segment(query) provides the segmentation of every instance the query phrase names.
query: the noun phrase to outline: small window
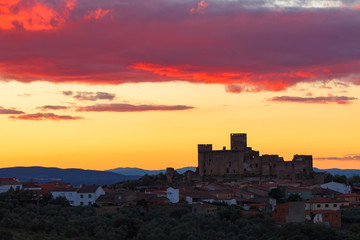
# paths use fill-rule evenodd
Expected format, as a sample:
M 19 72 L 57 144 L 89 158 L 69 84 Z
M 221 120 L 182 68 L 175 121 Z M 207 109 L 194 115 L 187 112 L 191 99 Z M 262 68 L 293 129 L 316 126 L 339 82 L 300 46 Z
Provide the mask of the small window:
M 92 198 L 92 194 L 90 194 L 89 193 L 88 198 Z
M 93 202 L 88 202 L 89 207 L 92 203 Z
M 233 170 L 233 173 L 235 173 L 235 170 Z
M 213 171 L 213 169 L 211 169 L 211 174 Z
M 322 206 L 319 204 L 317 204 L 317 208 L 320 208 Z
M 255 164 L 256 168 L 258 168 L 258 164 L 257 163 Z
M 337 204 L 333 204 L 334 207 L 337 207 Z
M 84 204 L 84 202 L 80 202 L 80 205 L 83 206 Z
M 84 198 L 84 195 L 82 194 L 80 194 L 80 198 Z
M 229 172 L 229 168 L 228 167 L 226 171 L 227 171 L 228 174 Z
M 231 161 L 229 161 L 229 167 L 231 167 Z
M 246 172 L 246 168 L 244 168 L 244 172 Z
M 250 164 L 250 168 L 252 168 L 252 164 Z
M 328 208 L 329 206 L 329 204 L 325 204 L 325 207 Z

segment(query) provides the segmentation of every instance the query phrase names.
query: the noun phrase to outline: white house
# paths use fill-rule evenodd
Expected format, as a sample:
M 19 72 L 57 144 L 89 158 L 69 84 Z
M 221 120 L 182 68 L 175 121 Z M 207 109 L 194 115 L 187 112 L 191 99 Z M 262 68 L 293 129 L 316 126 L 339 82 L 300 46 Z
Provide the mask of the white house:
M 17 188 L 22 189 L 22 185 L 19 180 L 20 179 L 14 178 L 0 178 L 0 193 L 7 192 L 10 188 L 17 189 Z
M 305 210 L 332 210 L 336 211 L 341 209 L 341 207 L 345 206 L 349 206 L 349 202 L 344 200 L 338 199 L 318 198 L 319 199 L 314 199 L 306 201 L 305 204 Z
M 342 183 L 332 182 L 325 183 L 319 186 L 324 189 L 328 189 L 339 192 L 344 194 L 347 193 L 351 193 L 351 187 L 348 185 Z
M 175 189 L 171 187 L 167 188 L 167 199 L 169 199 L 171 203 L 178 203 L 179 201 L 179 189 Z
M 105 191 L 100 186 L 94 185 L 87 186 L 83 185 L 77 192 L 75 206 L 88 206 L 94 204 L 97 199 L 102 195 L 105 195 Z
M 77 202 L 77 193 L 78 189 L 74 188 L 65 188 L 61 189 L 59 188 L 51 191 L 51 193 L 54 199 L 58 197 L 64 197 L 69 201 L 70 205 L 74 206 L 78 206 L 79 205 Z
M 70 205 L 75 206 L 88 206 L 94 204 L 95 202 L 100 196 L 105 194 L 104 190 L 99 186 L 95 185 L 86 186 L 84 185 L 80 188 L 75 188 L 71 186 L 59 187 L 59 186 L 50 190 L 51 193 L 54 199 L 58 197 L 65 197 L 70 203 Z

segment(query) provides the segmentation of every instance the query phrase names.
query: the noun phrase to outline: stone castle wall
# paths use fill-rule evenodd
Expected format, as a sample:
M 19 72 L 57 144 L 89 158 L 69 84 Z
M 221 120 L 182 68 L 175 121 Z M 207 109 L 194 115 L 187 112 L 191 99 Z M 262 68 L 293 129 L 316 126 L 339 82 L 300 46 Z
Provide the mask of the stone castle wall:
M 198 144 L 198 170 L 200 176 L 224 176 L 228 175 L 249 176 L 270 176 L 287 179 L 308 179 L 313 177 L 314 173 L 311 155 L 295 155 L 292 161 L 284 161 L 283 158 L 276 155 L 262 155 L 260 156 L 258 151 L 254 151 L 247 146 L 246 134 L 243 133 L 239 134 L 231 134 L 231 150 L 213 150 L 211 144 Z

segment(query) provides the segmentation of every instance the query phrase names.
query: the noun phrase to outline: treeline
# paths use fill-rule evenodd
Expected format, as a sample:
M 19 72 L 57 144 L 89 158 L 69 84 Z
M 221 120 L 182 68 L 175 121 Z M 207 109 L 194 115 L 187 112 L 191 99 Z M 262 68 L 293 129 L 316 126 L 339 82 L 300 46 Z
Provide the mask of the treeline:
M 32 240 L 45 239 L 52 240 L 71 239 L 78 240 L 113 239 L 152 240 L 172 239 L 177 240 L 192 239 L 217 240 L 221 239 L 232 240 L 238 239 L 249 240 L 258 240 L 277 239 L 281 240 L 310 239 L 327 240 L 338 239 L 351 240 L 360 239 L 360 229 L 358 224 L 360 220 L 359 213 L 345 215 L 347 226 L 345 230 L 337 230 L 318 224 L 288 224 L 278 228 L 270 216 L 260 214 L 249 217 L 241 217 L 241 208 L 234 206 L 219 206 L 218 212 L 213 215 L 199 215 L 192 213 L 190 208 L 184 207 L 171 208 L 167 207 L 154 207 L 145 212 L 141 211 L 141 206 L 132 208 L 125 208 L 97 217 L 94 207 L 70 207 L 65 199 L 53 199 L 49 196 L 38 199 L 36 195 L 26 191 L 17 190 L 0 194 L 0 240 Z
M 359 175 L 355 175 L 348 178 L 344 175 L 333 175 L 329 173 L 325 173 L 324 177 L 324 181 L 325 183 L 333 181 L 335 182 L 347 184 L 352 185 L 356 184 L 360 184 L 360 177 Z

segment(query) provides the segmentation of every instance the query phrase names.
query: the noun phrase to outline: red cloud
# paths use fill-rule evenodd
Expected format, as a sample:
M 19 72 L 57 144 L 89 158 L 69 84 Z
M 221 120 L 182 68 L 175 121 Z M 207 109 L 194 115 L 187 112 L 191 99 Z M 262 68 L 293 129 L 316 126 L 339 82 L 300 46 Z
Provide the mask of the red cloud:
M 111 11 L 109 10 L 104 10 L 100 8 L 97 9 L 92 11 L 91 12 L 90 10 L 88 14 L 84 16 L 84 19 L 99 19 L 103 17 L 109 13 Z
M 69 14 L 69 11 L 73 9 L 77 2 L 76 0 L 66 0 L 56 5 L 52 5 L 49 1 L 42 0 L 32 1 L 10 0 L 6 1 L 1 1 L 0 6 L 0 29 L 8 30 L 21 28 L 32 31 L 47 30 L 53 29 L 65 23 L 66 20 Z
M 187 2 L 154 0 L 150 3 L 142 0 L 123 0 L 121 5 L 115 0 L 101 1 L 79 1 L 74 8 L 76 2 L 68 0 L 64 6 L 49 4 L 59 1 L 41 0 L 31 2 L 30 7 L 40 4 L 49 11 L 35 27 L 24 20 L 7 20 L 13 6 L 21 5 L 24 1 L 13 1 L 2 6 L 0 15 L 8 28 L 0 27 L 0 78 L 21 81 L 80 82 L 94 84 L 119 84 L 129 82 L 185 81 L 200 83 L 214 83 L 228 85 L 227 89 L 232 92 L 241 91 L 280 91 L 301 82 L 309 82 L 339 79 L 347 83 L 360 84 L 360 52 L 358 47 L 360 40 L 360 16 L 359 11 L 351 8 L 308 9 L 302 8 L 278 11 L 264 8 L 252 9 L 244 9 L 240 2 L 214 1 L 207 8 L 207 14 L 189 14 L 189 9 L 193 8 L 193 3 Z M 94 10 L 94 16 L 101 16 L 106 10 L 100 10 L 97 15 L 95 9 L 109 9 L 113 15 L 94 21 L 88 21 L 82 17 Z M 23 31 L 28 30 L 42 29 L 42 31 Z M 38 15 L 33 12 L 34 19 Z
M 178 105 L 171 106 L 167 105 L 142 105 L 120 104 L 99 104 L 97 105 L 87 106 L 78 108 L 77 111 L 83 112 L 134 112 L 155 111 L 171 111 L 186 110 L 194 108 L 190 106 Z
M 303 97 L 285 96 L 280 96 L 269 99 L 269 101 L 284 102 L 289 102 L 308 103 L 315 103 L 324 104 L 331 103 L 344 104 L 348 104 L 353 103 L 351 102 L 358 99 L 354 97 L 341 96 L 337 96 L 317 97 Z
M 358 4 L 353 6 L 352 8 L 355 9 L 360 9 L 360 3 Z
M 195 13 L 195 12 L 199 13 L 199 12 L 203 13 L 204 12 L 202 11 L 210 5 L 204 1 L 201 1 L 197 4 L 197 8 L 191 8 L 190 11 L 191 13 Z
M 57 115 L 53 113 L 36 113 L 34 114 L 24 114 L 16 116 L 10 116 L 9 118 L 13 119 L 30 120 L 78 120 L 83 118 L 78 116 L 62 115 Z

